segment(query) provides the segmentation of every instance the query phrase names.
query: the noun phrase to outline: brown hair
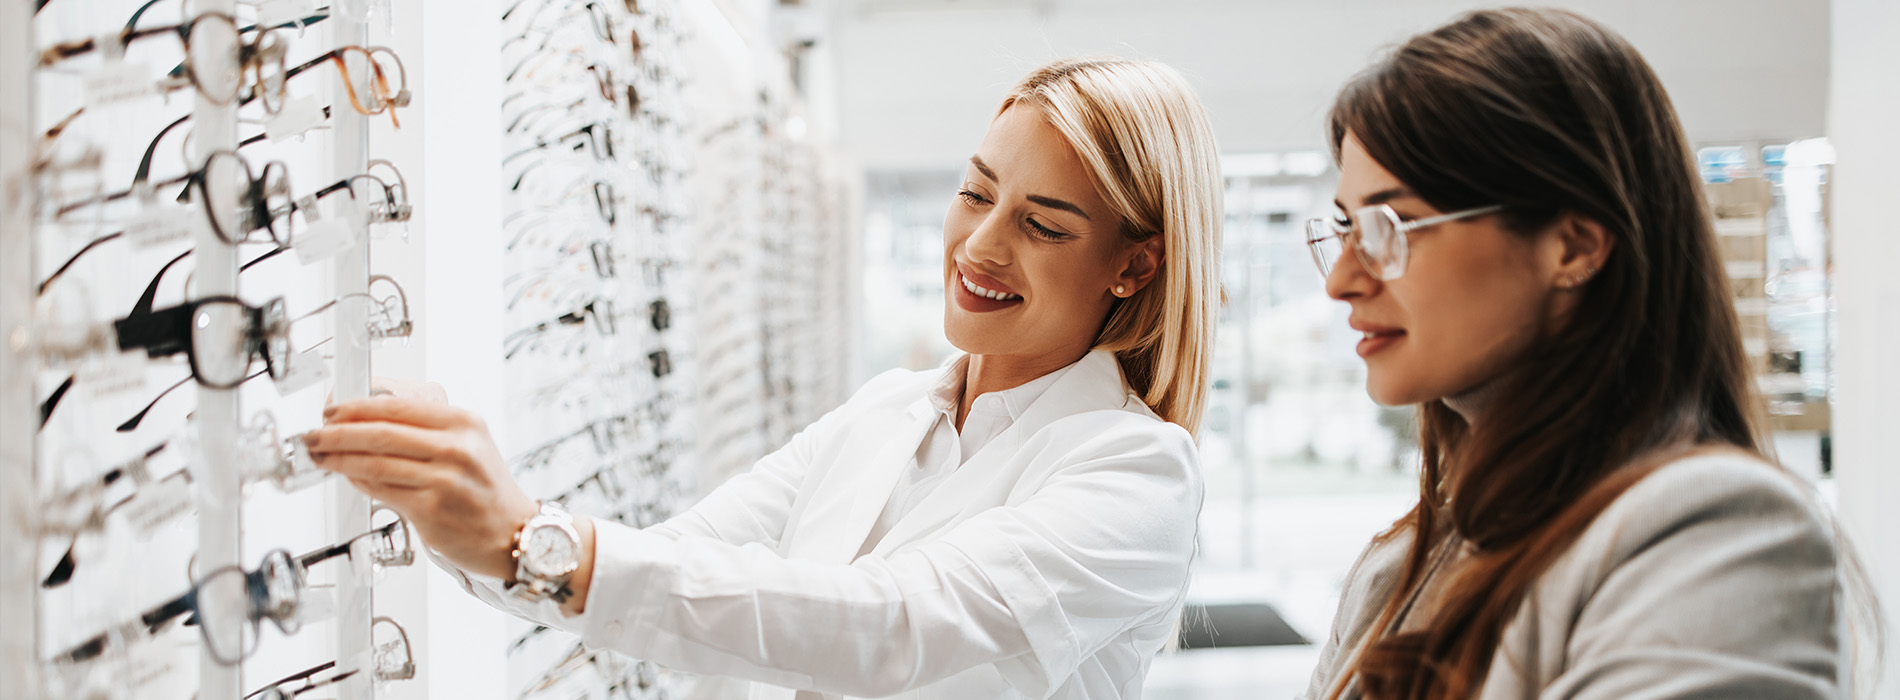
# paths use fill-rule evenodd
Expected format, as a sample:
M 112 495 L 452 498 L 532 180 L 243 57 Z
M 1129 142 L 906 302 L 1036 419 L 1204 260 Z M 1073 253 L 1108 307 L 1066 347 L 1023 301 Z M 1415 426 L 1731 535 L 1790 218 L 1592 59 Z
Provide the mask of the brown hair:
M 1381 539 L 1413 534 L 1400 586 L 1373 630 L 1388 631 L 1411 592 L 1422 586 L 1428 552 L 1446 537 L 1457 536 L 1476 548 L 1422 626 L 1373 640 L 1355 668 L 1370 698 L 1465 698 L 1479 690 L 1505 627 L 1537 579 L 1612 501 L 1668 459 L 1700 446 L 1724 446 L 1762 457 L 1765 448 L 1734 309 L 1690 149 L 1661 82 L 1633 47 L 1612 31 L 1577 14 L 1556 10 L 1507 9 L 1475 12 L 1412 39 L 1348 83 L 1329 115 L 1334 156 L 1349 131 L 1380 164 L 1441 212 L 1502 203 L 1505 226 L 1528 236 L 1571 214 L 1599 223 L 1616 242 L 1565 324 L 1545 329 L 1537 344 L 1504 380 L 1481 425 L 1473 427 L 1438 399 L 1421 406 L 1421 500 Z

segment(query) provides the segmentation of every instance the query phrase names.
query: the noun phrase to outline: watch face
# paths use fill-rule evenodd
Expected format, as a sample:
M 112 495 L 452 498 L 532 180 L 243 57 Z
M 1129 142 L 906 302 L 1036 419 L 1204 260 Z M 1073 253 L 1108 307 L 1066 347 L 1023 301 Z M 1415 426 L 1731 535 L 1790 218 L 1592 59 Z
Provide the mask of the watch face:
M 526 567 L 536 575 L 545 576 L 558 576 L 572 572 L 578 565 L 578 553 L 574 542 L 565 531 L 557 527 L 546 526 L 536 528 L 530 533 L 525 547 L 523 560 Z

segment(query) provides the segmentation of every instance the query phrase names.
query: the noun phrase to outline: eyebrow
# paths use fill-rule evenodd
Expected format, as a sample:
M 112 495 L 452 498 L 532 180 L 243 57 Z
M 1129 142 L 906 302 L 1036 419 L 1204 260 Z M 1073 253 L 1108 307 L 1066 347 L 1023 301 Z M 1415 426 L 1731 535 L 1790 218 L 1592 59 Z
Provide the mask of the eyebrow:
M 978 156 L 973 155 L 970 159 L 970 163 L 982 174 L 990 180 L 994 181 L 998 179 L 994 171 Z
M 1056 198 L 1032 194 L 1025 197 L 1030 202 L 1044 206 L 1072 213 L 1086 220 L 1092 221 L 1091 217 L 1078 205 Z M 992 181 L 999 180 L 994 171 L 978 156 L 973 155 L 969 161 L 983 176 Z
M 1417 196 L 1404 186 L 1377 191 L 1363 198 L 1361 206 L 1375 206 L 1389 202 L 1393 200 Z M 1333 203 L 1342 211 L 1347 208 L 1336 198 Z

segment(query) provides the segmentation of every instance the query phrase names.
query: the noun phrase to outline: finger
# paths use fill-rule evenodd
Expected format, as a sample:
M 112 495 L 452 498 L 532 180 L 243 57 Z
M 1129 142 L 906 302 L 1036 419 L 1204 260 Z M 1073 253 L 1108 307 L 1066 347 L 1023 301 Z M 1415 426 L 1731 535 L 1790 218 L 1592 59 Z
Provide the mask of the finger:
M 386 486 L 380 483 L 358 478 L 346 477 L 351 486 L 363 494 L 377 501 L 387 501 L 390 494 L 395 491 L 404 490 L 394 486 Z
M 420 488 L 382 484 L 361 479 L 349 478 L 349 482 L 354 488 L 378 502 L 391 508 L 404 518 L 413 522 L 411 515 L 420 504 L 417 497 L 430 492 Z
M 351 480 L 367 482 L 379 492 L 402 487 L 421 488 L 432 486 L 442 481 L 441 474 L 447 467 L 427 462 L 396 457 L 353 453 L 312 453 L 312 461 L 320 468 L 343 475 Z
M 373 377 L 371 381 L 372 388 L 403 398 L 422 400 L 446 404 L 448 400 L 445 389 L 438 383 L 383 377 Z
M 444 429 L 470 426 L 473 422 L 473 415 L 447 404 L 390 395 L 348 400 L 325 408 L 324 419 L 329 423 L 360 421 L 379 421 L 405 424 L 423 428 Z
M 458 434 L 440 430 L 429 430 L 399 423 L 383 422 L 351 422 L 330 424 L 305 432 L 303 439 L 308 452 L 314 453 L 357 453 L 396 457 L 420 461 L 448 461 L 457 456 Z

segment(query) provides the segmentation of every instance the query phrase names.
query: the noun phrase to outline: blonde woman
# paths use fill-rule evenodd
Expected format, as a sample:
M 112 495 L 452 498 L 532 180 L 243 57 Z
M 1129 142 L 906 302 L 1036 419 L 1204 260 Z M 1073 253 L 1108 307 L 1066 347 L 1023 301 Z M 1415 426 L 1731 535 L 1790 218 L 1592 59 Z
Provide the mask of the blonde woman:
M 1214 141 L 1203 109 L 1179 74 L 1161 65 L 1114 59 L 1063 60 L 1033 72 L 1007 96 L 970 162 L 945 222 L 946 334 L 965 353 L 938 371 L 891 371 L 870 381 L 844 404 L 679 517 L 640 531 L 532 501 L 514 484 L 479 417 L 424 398 L 378 397 L 336 405 L 307 440 L 319 463 L 400 510 L 476 596 L 502 609 L 582 635 L 584 642 L 691 672 L 756 680 L 752 697 L 1117 698 L 1140 696 L 1146 668 L 1172 634 L 1186 590 L 1203 492 L 1193 436 L 1202 414 L 1217 297 L 1221 183 Z

